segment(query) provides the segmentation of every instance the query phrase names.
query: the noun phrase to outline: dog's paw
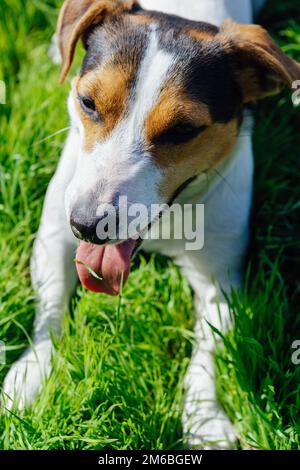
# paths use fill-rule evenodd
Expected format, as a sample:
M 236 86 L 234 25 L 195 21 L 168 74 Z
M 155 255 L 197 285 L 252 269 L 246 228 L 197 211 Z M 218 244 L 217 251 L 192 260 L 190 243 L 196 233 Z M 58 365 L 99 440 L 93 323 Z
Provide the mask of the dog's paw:
M 202 404 L 202 408 L 200 403 L 199 406 L 199 413 L 195 409 L 192 416 L 184 416 L 183 424 L 185 441 L 187 445 L 190 449 L 212 450 L 231 450 L 237 447 L 237 437 L 233 425 L 218 403 L 213 404 L 212 406 L 206 407 Z
M 36 396 L 40 391 L 44 380 L 49 374 L 51 370 L 51 364 L 52 344 L 50 340 L 46 340 L 27 349 L 16 363 L 13 364 L 6 377 L 3 384 L 2 401 L 5 408 L 9 410 L 15 408 L 21 410 L 30 405 Z

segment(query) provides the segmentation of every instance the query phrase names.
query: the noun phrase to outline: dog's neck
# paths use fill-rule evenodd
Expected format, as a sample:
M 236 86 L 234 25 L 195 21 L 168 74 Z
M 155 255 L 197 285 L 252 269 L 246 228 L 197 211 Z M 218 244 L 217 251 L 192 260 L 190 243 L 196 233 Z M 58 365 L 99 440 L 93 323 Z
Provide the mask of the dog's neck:
M 166 13 L 178 15 L 194 21 L 202 21 L 211 23 L 215 25 L 220 26 L 224 20 L 230 18 L 235 21 L 242 23 L 251 23 L 253 20 L 253 9 L 251 0 L 140 0 L 140 5 L 144 8 L 150 10 L 156 10 Z

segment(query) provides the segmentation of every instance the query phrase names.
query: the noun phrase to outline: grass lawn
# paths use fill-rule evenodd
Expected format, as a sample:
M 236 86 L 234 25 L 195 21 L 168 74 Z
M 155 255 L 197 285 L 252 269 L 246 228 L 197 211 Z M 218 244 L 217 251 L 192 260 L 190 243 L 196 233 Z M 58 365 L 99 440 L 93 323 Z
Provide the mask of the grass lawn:
M 53 373 L 32 408 L 23 413 L 0 416 L 0 449 L 170 449 L 183 447 L 180 422 L 183 398 L 183 377 L 191 354 L 193 317 L 192 293 L 178 271 L 169 261 L 156 257 L 146 260 L 141 256 L 120 299 L 94 295 L 79 288 L 66 317 L 63 338 L 57 341 Z M 236 321 L 234 330 L 226 336 L 216 356 L 219 397 L 238 430 L 241 448 L 278 449 L 300 449 L 300 368 L 291 363 L 292 342 L 300 337 L 300 293 L 299 276 L 300 254 L 300 113 L 291 105 L 291 93 L 287 92 L 258 106 L 255 139 L 256 169 L 253 237 L 244 292 L 234 295 L 231 306 Z M 0 105 L 0 338 L 7 344 L 7 365 L 0 368 L 1 382 L 10 365 L 26 347 L 34 318 L 34 297 L 30 286 L 29 259 L 40 216 L 44 195 L 62 148 L 68 122 L 65 107 L 68 85 L 58 87 L 58 69 L 48 60 L 47 51 L 56 22 L 59 0 L 1 0 L 0 39 L 0 78 L 7 84 L 7 105 Z M 300 19 L 299 0 L 272 0 L 260 18 L 288 53 L 300 61 Z

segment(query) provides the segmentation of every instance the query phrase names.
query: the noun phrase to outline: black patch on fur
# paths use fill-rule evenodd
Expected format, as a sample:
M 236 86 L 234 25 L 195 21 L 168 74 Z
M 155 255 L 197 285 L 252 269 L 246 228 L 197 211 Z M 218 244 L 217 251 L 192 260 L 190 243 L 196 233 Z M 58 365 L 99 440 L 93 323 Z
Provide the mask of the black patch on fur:
M 242 96 L 240 88 L 236 80 L 234 66 L 228 54 L 221 49 L 218 44 L 213 41 L 208 43 L 203 44 L 200 51 L 191 58 L 183 76 L 184 85 L 187 93 L 190 97 L 206 104 L 210 111 L 212 118 L 215 122 L 225 123 L 231 120 L 241 108 Z
M 90 35 L 87 42 L 87 51 L 81 69 L 81 76 L 88 72 L 100 66 L 103 61 L 108 57 L 110 63 L 133 67 L 137 69 L 142 60 L 146 50 L 147 45 L 149 41 L 147 30 L 143 27 L 138 27 L 128 20 L 126 14 L 106 22 L 103 26 L 97 27 Z

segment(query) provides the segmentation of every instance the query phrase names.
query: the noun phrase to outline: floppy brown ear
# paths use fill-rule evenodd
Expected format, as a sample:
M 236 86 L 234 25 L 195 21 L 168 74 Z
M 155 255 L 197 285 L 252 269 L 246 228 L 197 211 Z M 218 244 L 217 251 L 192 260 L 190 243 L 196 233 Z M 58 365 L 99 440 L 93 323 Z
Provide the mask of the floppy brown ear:
M 137 4 L 137 0 L 66 0 L 63 5 L 59 16 L 57 28 L 57 35 L 62 58 L 62 67 L 60 77 L 61 84 L 66 77 L 72 64 L 76 46 L 79 39 L 82 38 L 84 43 L 87 36 L 94 26 L 101 24 L 106 17 L 118 14 L 122 12 L 129 11 Z
M 300 79 L 300 65 L 284 53 L 261 26 L 238 24 L 227 19 L 222 26 L 220 32 L 226 45 L 234 56 L 237 65 L 238 73 L 238 79 L 242 89 L 244 104 L 261 99 L 267 96 L 279 93 L 285 85 L 292 87 L 293 82 Z

